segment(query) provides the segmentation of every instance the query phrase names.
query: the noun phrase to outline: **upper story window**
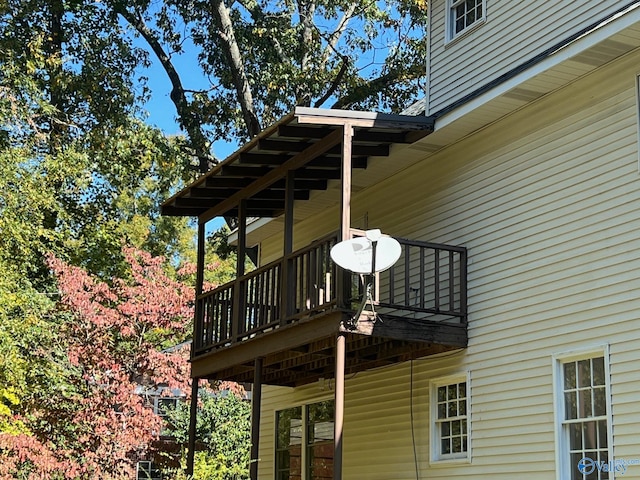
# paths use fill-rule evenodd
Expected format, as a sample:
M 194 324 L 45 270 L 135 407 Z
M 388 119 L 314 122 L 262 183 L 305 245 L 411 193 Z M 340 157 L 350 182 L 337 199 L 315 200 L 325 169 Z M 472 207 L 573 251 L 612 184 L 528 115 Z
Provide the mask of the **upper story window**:
M 451 40 L 462 34 L 473 26 L 478 24 L 485 19 L 485 9 L 486 0 L 450 0 L 450 6 L 448 12 L 448 39 Z

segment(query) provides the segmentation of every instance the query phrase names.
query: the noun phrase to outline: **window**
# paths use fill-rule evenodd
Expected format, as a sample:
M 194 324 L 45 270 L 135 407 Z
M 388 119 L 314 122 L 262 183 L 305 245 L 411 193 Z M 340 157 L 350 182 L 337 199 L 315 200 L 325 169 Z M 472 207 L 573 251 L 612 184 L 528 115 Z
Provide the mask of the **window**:
M 610 453 L 611 422 L 608 404 L 608 369 L 604 353 L 600 351 L 593 354 L 584 356 L 559 358 L 556 371 L 559 377 L 556 383 L 556 400 L 559 429 L 558 447 L 560 478 L 575 480 L 601 480 L 610 478 L 606 468 L 598 468 L 598 465 L 609 465 Z
M 469 403 L 468 380 L 467 376 L 441 378 L 431 383 L 431 462 L 465 460 L 469 460 Z
M 153 462 L 149 461 L 141 461 L 137 463 L 137 473 L 136 480 L 161 480 L 162 476 L 161 471 Z
M 277 426 L 276 453 L 276 480 L 297 480 L 302 478 L 302 466 L 301 462 L 302 458 L 302 406 L 289 409 L 277 412 L 277 418 L 276 422 Z
M 181 400 L 181 397 L 156 397 L 154 400 L 154 412 L 162 418 L 164 419 L 167 417 L 167 413 L 171 410 L 175 410 Z
M 472 26 L 478 24 L 485 19 L 485 0 L 450 0 L 450 6 L 448 12 L 448 39 L 451 40 L 466 31 Z
M 334 428 L 334 401 L 325 401 L 308 406 L 307 413 L 306 465 L 308 466 L 308 473 L 307 478 L 314 480 L 333 480 Z
M 276 480 L 331 480 L 333 476 L 334 426 L 334 404 L 333 400 L 329 400 L 309 405 L 296 407 L 276 412 L 276 456 L 275 460 Z

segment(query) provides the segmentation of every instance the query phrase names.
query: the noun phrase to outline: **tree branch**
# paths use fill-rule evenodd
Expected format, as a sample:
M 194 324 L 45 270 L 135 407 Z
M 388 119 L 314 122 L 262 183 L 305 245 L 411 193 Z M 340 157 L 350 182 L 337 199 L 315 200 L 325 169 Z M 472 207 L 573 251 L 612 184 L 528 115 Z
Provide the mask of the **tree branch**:
M 423 67 L 419 64 L 413 64 L 408 67 L 402 76 L 398 70 L 393 70 L 376 78 L 372 79 L 364 84 L 359 86 L 349 93 L 335 102 L 331 107 L 333 109 L 344 109 L 348 108 L 352 105 L 363 101 L 379 93 L 392 85 L 397 83 L 401 80 L 410 80 L 418 78 L 425 74 Z
M 329 99 L 338 88 L 344 77 L 348 69 L 348 58 L 343 56 L 343 61 L 340 70 L 329 88 L 321 98 L 317 100 L 314 104 L 314 108 L 320 108 L 323 103 Z
M 332 51 L 336 52 L 336 47 L 355 11 L 359 3 L 354 1 L 344 13 L 336 29 L 327 39 L 327 45 L 323 54 L 322 68 L 325 66 L 330 56 Z
M 261 127 L 255 111 L 253 98 L 248 79 L 245 73 L 244 66 L 242 62 L 242 58 L 234 32 L 232 21 L 227 7 L 222 0 L 211 0 L 212 12 L 220 29 L 219 34 L 224 52 L 227 58 L 243 115 L 246 126 L 250 137 L 254 137 L 261 131 Z
M 181 79 L 170 58 L 151 29 L 145 23 L 141 16 L 127 10 L 123 5 L 118 3 L 114 8 L 116 12 L 123 18 L 143 37 L 158 59 L 170 80 L 172 87 L 170 97 L 176 108 L 179 122 L 181 126 L 186 131 L 191 144 L 199 161 L 199 173 L 207 173 L 218 161 L 209 154 L 209 142 L 202 130 L 201 123 L 191 109 Z
M 266 16 L 264 12 L 256 0 L 240 0 L 237 2 L 241 5 L 250 13 L 251 17 L 256 24 L 266 24 L 265 20 Z M 266 31 L 281 62 L 284 63 L 290 63 L 291 60 L 282 48 L 278 36 L 279 32 L 275 28 L 265 26 Z

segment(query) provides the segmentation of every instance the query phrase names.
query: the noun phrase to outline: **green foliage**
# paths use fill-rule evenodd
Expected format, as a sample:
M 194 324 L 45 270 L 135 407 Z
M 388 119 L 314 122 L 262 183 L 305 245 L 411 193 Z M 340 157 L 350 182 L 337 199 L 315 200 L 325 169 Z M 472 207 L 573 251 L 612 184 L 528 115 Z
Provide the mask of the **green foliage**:
M 250 402 L 229 391 L 215 392 L 207 389 L 201 391 L 197 416 L 196 436 L 199 448 L 195 456 L 193 480 L 240 480 L 248 478 L 249 474 L 251 413 Z M 169 414 L 171 428 L 170 432 L 177 442 L 185 446 L 188 444 L 188 431 L 190 406 L 185 403 Z M 172 471 L 169 478 L 180 480 L 184 478 L 180 472 Z M 186 448 L 183 452 L 182 464 L 185 460 Z
M 210 81 L 210 86 L 193 91 L 172 81 L 172 94 L 180 122 L 185 126 L 195 120 L 201 130 L 210 140 L 242 141 L 257 133 L 252 125 L 247 124 L 246 109 L 253 111 L 263 126 L 273 123 L 297 105 L 320 107 L 400 111 L 424 92 L 427 12 L 427 2 L 423 0 L 390 0 L 379 2 L 353 2 L 349 0 L 313 0 L 301 2 L 276 2 L 264 0 L 245 0 L 238 2 L 220 2 L 229 15 L 232 26 L 230 30 L 221 28 L 218 3 L 205 0 L 168 0 L 160 5 L 143 1 L 129 2 L 125 16 L 135 32 L 158 41 L 153 50 L 162 45 L 164 58 L 184 52 L 184 45 L 189 44 L 197 53 L 198 65 L 190 65 Z

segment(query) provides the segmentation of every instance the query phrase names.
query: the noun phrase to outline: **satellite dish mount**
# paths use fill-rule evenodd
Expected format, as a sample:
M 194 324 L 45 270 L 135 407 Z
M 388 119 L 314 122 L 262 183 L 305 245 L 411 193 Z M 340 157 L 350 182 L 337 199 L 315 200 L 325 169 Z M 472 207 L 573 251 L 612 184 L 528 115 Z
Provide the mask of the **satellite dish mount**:
M 348 327 L 355 329 L 362 313 L 368 304 L 370 307 L 374 322 L 379 319 L 375 309 L 375 302 L 372 292 L 375 282 L 376 274 L 389 268 L 395 264 L 401 255 L 401 247 L 398 241 L 388 236 L 383 236 L 379 229 L 365 231 L 365 237 L 358 237 L 340 242 L 331 249 L 331 257 L 334 262 L 344 269 L 361 275 L 365 288 L 362 301 L 356 313 L 349 321 Z

